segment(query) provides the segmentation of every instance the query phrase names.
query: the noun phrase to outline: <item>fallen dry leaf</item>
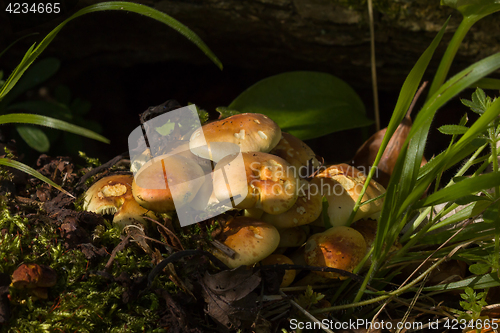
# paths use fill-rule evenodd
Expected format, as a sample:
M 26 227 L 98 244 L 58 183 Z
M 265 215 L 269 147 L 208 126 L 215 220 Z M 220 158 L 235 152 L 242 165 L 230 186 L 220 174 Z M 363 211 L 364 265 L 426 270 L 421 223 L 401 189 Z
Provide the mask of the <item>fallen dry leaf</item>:
M 208 314 L 215 320 L 225 326 L 226 329 L 234 328 L 240 326 L 242 320 L 251 322 L 255 319 L 256 311 L 256 302 L 258 295 L 252 291 L 260 284 L 261 280 L 258 272 L 253 272 L 244 266 L 231 270 L 225 271 L 212 275 L 205 273 L 201 282 L 203 289 L 203 295 L 208 305 Z

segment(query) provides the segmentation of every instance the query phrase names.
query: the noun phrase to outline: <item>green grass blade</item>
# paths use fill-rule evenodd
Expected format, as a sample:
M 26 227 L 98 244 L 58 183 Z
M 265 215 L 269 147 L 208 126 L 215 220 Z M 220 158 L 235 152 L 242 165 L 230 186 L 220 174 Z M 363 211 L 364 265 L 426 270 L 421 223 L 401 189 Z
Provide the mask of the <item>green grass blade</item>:
M 410 72 L 405 81 L 400 92 L 394 111 L 374 162 L 361 193 L 350 216 L 348 223 L 352 221 L 356 212 L 360 205 L 363 194 L 368 186 L 369 182 L 372 178 L 390 139 L 406 114 L 418 89 L 424 73 L 434 53 L 442 38 L 449 20 L 448 19 L 425 52 L 420 57 L 415 65 Z M 384 243 L 389 232 L 393 218 L 393 211 L 396 207 L 391 205 L 397 200 L 397 188 L 399 177 L 397 182 L 393 176 L 387 190 L 381 215 L 377 228 L 376 237 L 374 243 L 374 249 L 372 257 L 372 265 L 369 272 L 376 272 L 379 264 L 379 261 L 384 248 Z M 370 279 L 374 276 L 367 274 L 355 298 L 355 302 L 360 300 Z M 399 164 L 399 174 L 401 173 L 402 163 L 397 163 L 396 170 Z M 385 247 L 390 249 L 390 246 Z
M 450 149 L 447 154 L 441 154 L 435 158 L 433 170 L 428 170 L 426 175 L 420 179 L 410 192 L 400 197 L 396 216 L 401 216 L 408 207 L 420 198 L 431 183 L 442 170 L 450 167 L 461 160 L 457 156 L 463 157 L 463 152 L 474 139 L 488 127 L 490 122 L 497 117 L 500 112 L 500 99 L 497 99 L 490 107 Z M 433 118 L 438 109 L 456 95 L 476 81 L 500 68 L 500 53 L 486 58 L 478 62 L 459 73 L 446 82 L 425 104 L 417 117 L 409 134 L 408 139 L 412 137 L 417 129 L 423 126 L 427 127 L 429 123 Z
M 110 140 L 96 133 L 85 128 L 68 123 L 64 121 L 49 117 L 39 115 L 31 114 L 9 114 L 0 116 L 0 125 L 9 123 L 30 124 L 39 125 L 61 130 L 76 134 L 100 141 L 109 144 Z
M 6 166 L 9 167 L 14 168 L 30 175 L 39 179 L 40 180 L 49 184 L 60 191 L 74 198 L 74 196 L 72 195 L 57 184 L 37 171 L 26 165 L 20 162 L 12 160 L 5 158 L 0 158 L 0 165 Z
M 491 273 L 484 275 L 471 277 L 458 282 L 437 285 L 435 286 L 424 287 L 423 291 L 447 291 L 459 289 L 465 289 L 466 287 L 470 287 L 474 289 L 482 289 L 500 286 L 500 280 L 497 273 Z
M 440 245 L 451 237 L 456 233 L 456 229 L 451 227 L 446 228 L 432 233 L 431 231 L 453 223 L 461 222 L 467 219 L 476 217 L 492 204 L 486 201 L 478 202 L 473 208 L 466 207 L 466 213 L 461 211 L 456 215 L 460 214 L 458 218 L 451 217 L 437 224 L 435 229 L 431 228 L 426 235 L 418 240 L 419 245 L 430 244 Z M 495 231 L 494 225 L 486 223 L 472 223 L 464 228 L 465 229 L 453 238 L 453 242 L 464 242 L 470 240 L 472 234 L 475 237 L 488 237 L 493 240 Z M 463 218 L 459 220 L 460 217 L 464 217 Z
M 456 200 L 471 194 L 500 185 L 500 174 L 496 173 L 490 173 L 471 178 L 465 179 L 459 182 L 438 191 L 421 200 L 413 206 L 414 208 L 418 208 L 435 205 Z
M 118 1 L 116 2 L 106 2 L 100 3 L 83 8 L 61 23 L 46 36 L 33 51 L 34 45 L 30 48 L 21 62 L 7 80 L 0 91 L 0 101 L 13 87 L 26 70 L 32 63 L 50 43 L 58 33 L 67 23 L 76 18 L 85 14 L 102 11 L 111 10 L 127 11 L 141 14 L 159 21 L 169 26 L 187 38 L 197 46 L 222 70 L 222 65 L 219 60 L 202 40 L 191 30 L 178 21 L 166 14 L 144 5 L 127 2 Z
M 32 33 L 23 36 L 17 39 L 6 47 L 1 53 L 0 51 L 0 57 L 1 57 L 12 47 L 20 41 L 28 37 L 33 36 L 39 34 L 37 33 Z
M 410 106 L 412 101 L 419 86 L 424 73 L 435 51 L 441 40 L 448 22 L 448 20 L 444 25 L 431 44 L 421 56 L 409 74 L 404 83 L 386 132 L 374 163 L 374 166 L 378 165 L 384 151 L 391 137 L 401 122 Z M 392 214 L 391 208 L 394 201 L 397 200 L 397 186 L 399 182 L 399 177 L 397 180 L 393 177 L 388 187 L 384 203 L 381 219 L 378 225 L 377 235 L 374 247 L 374 258 L 378 258 L 382 250 L 385 236 L 388 232 Z M 369 175 L 370 180 L 377 168 L 371 168 Z M 399 162 L 400 168 L 402 164 Z M 397 173 L 397 165 L 395 171 Z M 401 174 L 401 168 L 399 173 Z
M 483 78 L 471 86 L 471 88 L 475 88 L 478 87 L 482 89 L 500 90 L 500 79 L 487 78 Z

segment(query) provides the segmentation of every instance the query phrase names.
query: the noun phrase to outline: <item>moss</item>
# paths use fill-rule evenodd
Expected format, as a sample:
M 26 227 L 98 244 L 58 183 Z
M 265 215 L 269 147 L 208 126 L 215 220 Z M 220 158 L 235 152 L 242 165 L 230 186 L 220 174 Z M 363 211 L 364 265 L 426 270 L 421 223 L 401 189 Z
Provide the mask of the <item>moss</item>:
M 0 270 L 10 275 L 22 262 L 34 262 L 52 267 L 58 275 L 57 285 L 49 289 L 49 298 L 45 300 L 37 298 L 21 290 L 11 289 L 11 317 L 8 324 L 0 327 L 1 332 L 167 332 L 163 328 L 158 328 L 159 314 L 165 310 L 165 305 L 156 294 L 149 290 L 143 290 L 143 294 L 126 302 L 122 299 L 124 294 L 130 291 L 130 285 L 116 282 L 114 278 L 125 272 L 132 279 L 147 276 L 153 267 L 150 256 L 132 244 L 116 254 L 111 271 L 111 276 L 99 273 L 103 271 L 109 259 L 108 254 L 89 260 L 79 248 L 68 250 L 58 228 L 58 224 L 41 214 L 29 219 L 10 213 L 7 198 L 0 200 L 0 226 L 5 232 L 0 238 L 0 256 L 5 259 L 0 261 Z M 119 231 L 108 224 L 97 226 L 94 231 L 93 245 L 98 248 L 103 246 L 110 253 L 121 240 Z M 166 276 L 161 275 L 155 279 L 152 290 L 159 288 L 175 292 L 176 288 Z

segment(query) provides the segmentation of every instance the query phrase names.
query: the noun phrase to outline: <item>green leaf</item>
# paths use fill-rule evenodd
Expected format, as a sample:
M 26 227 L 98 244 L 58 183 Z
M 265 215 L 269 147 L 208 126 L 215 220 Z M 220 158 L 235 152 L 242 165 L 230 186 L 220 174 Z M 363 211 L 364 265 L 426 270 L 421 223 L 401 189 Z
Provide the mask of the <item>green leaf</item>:
M 201 125 L 205 124 L 209 119 L 209 113 L 205 110 L 200 108 L 194 104 L 190 103 L 188 103 L 188 106 L 194 105 L 194 106 L 196 109 L 200 122 Z
M 4 55 L 7 51 L 17 43 L 23 39 L 24 39 L 31 36 L 39 34 L 36 32 L 34 33 L 28 34 L 21 37 L 16 40 L 10 44 L 4 49 L 0 52 L 0 57 Z M 0 78 L 1 80 L 1 75 Z
M 169 135 L 174 129 L 175 127 L 175 123 L 171 122 L 167 122 L 161 126 L 155 128 L 156 132 L 158 132 L 160 135 L 165 136 Z
M 456 176 L 458 177 L 453 177 L 452 179 L 454 183 L 457 183 L 466 179 L 468 179 L 471 177 L 463 176 Z
M 493 13 L 500 10 L 500 0 L 441 0 L 441 5 L 445 5 L 456 9 L 462 13 L 465 17 L 474 16 L 478 16 L 483 17 Z
M 12 160 L 5 158 L 0 158 L 0 165 L 4 165 L 5 166 L 14 168 L 35 177 L 48 184 L 49 184 L 60 191 L 74 198 L 75 197 L 51 180 L 41 174 L 37 171 L 26 165 L 17 161 Z
M 459 162 L 476 149 L 470 149 L 470 144 L 477 136 L 485 131 L 492 120 L 496 118 L 500 112 L 500 101 L 498 98 L 488 109 L 453 146 L 449 148 L 446 154 L 440 154 L 433 159 L 432 170 L 426 169 L 426 175 L 422 177 L 413 189 L 409 192 L 401 193 L 400 198 L 405 202 L 397 205 L 398 209 L 398 216 L 406 210 L 411 202 L 418 200 L 435 178 L 443 169 L 447 169 Z M 500 54 L 494 54 L 470 66 L 450 79 L 424 104 L 415 121 L 409 134 L 410 139 L 413 135 L 413 131 L 424 125 L 428 125 L 432 119 L 436 111 L 450 99 L 472 83 L 496 70 L 500 67 Z M 471 193 L 461 193 L 461 196 Z M 396 177 L 395 182 L 400 180 Z M 459 182 L 456 186 L 464 182 Z M 455 196 L 453 200 L 459 198 Z
M 455 202 L 459 205 L 466 205 L 471 203 L 474 202 L 482 200 L 490 201 L 491 200 L 484 196 L 469 195 L 467 195 L 465 196 L 455 200 Z
M 27 125 L 19 125 L 15 128 L 24 141 L 32 148 L 40 152 L 46 152 L 50 149 L 50 144 L 49 140 L 44 132 L 39 128 Z
M 490 173 L 467 179 L 461 181 L 438 191 L 421 200 L 415 204 L 415 208 L 429 206 L 456 200 L 477 192 L 497 186 L 500 186 L 500 174 Z
M 220 114 L 219 119 L 223 119 L 237 114 L 240 114 L 241 112 L 227 108 L 228 107 L 218 107 L 217 106 L 216 111 Z
M 498 209 L 498 205 L 493 205 L 489 207 L 488 207 L 483 214 L 483 218 L 485 223 L 493 223 L 500 224 L 500 217 Z
M 267 78 L 255 84 L 242 93 L 227 108 L 242 112 L 262 113 L 268 116 L 276 122 L 284 132 L 287 132 L 303 140 L 319 137 L 333 132 L 370 125 L 373 121 L 366 117 L 364 105 L 358 95 L 348 84 L 336 77 L 327 73 L 300 71 L 296 72 L 288 72 Z
M 395 108 L 376 158 L 371 170 L 369 176 L 373 176 L 376 168 L 391 137 L 405 116 L 417 91 L 425 71 L 435 51 L 441 40 L 448 22 L 446 22 L 434 39 L 431 44 L 421 56 L 407 77 L 400 92 Z M 386 240 L 390 231 L 395 230 L 395 220 L 392 216 L 399 207 L 397 203 L 399 199 L 400 194 L 398 194 L 400 181 L 405 181 L 408 192 L 414 180 L 410 178 L 416 177 L 409 169 L 403 173 L 403 168 L 406 151 L 406 145 L 409 141 L 409 137 L 404 145 L 387 189 L 380 220 L 378 225 L 373 257 L 375 262 L 385 248 L 387 248 L 384 243 L 396 240 Z M 420 165 L 421 159 L 421 155 L 418 162 Z M 414 125 L 411 129 L 415 132 Z M 361 202 L 361 195 L 358 201 Z
M 83 8 L 61 23 L 44 38 L 36 48 L 33 44 L 28 50 L 22 60 L 6 81 L 4 85 L 0 90 L 0 100 L 2 100 L 9 91 L 15 87 L 18 81 L 27 69 L 33 62 L 52 41 L 63 27 L 72 20 L 78 17 L 88 13 L 110 10 L 126 11 L 133 12 L 155 19 L 171 27 L 191 41 L 199 48 L 222 70 L 222 65 L 220 61 L 199 37 L 195 33 L 175 19 L 159 11 L 144 5 L 120 1 L 114 2 L 106 2 L 100 3 Z
M 457 125 L 444 125 L 438 128 L 438 129 L 442 134 L 453 135 L 460 135 L 466 133 L 469 127 Z
M 461 307 L 465 310 L 467 310 L 467 311 L 471 309 L 471 304 L 465 301 L 460 301 L 459 303 Z M 465 295 L 464 295 L 465 297 L 467 296 Z
M 499 90 L 500 90 L 500 79 L 486 78 L 482 78 L 484 79 L 479 80 L 474 84 L 470 87 L 472 88 L 476 88 L 476 87 L 484 89 Z
M 472 274 L 477 275 L 482 275 L 488 273 L 488 272 L 491 268 L 492 267 L 488 264 L 484 263 L 477 263 L 469 266 L 469 270 Z
M 500 280 L 497 273 L 492 273 L 484 275 L 471 277 L 458 282 L 443 284 L 434 286 L 424 287 L 422 291 L 446 291 L 458 289 L 463 289 L 469 287 L 475 289 L 483 289 L 493 287 L 500 286 Z
M 65 131 L 83 136 L 100 141 L 105 143 L 109 143 L 108 139 L 96 133 L 89 130 L 66 122 L 56 119 L 44 116 L 37 115 L 31 114 L 8 114 L 0 116 L 0 124 L 12 123 L 16 123 L 31 124 L 40 125 Z
M 490 237 L 493 239 L 495 234 L 495 230 L 492 224 L 482 223 L 472 223 L 464 228 L 464 230 L 453 238 L 453 242 L 469 241 L 472 235 L 480 235 L 483 237 Z M 428 234 L 418 240 L 419 244 L 435 244 L 440 245 L 451 237 L 455 234 L 457 230 L 449 229 L 451 230 L 446 230 L 435 233 Z M 454 223 L 458 222 L 462 222 L 464 220 L 459 219 Z M 446 223 L 447 226 L 453 223 Z M 438 228 L 433 228 L 434 230 Z M 445 223 L 441 223 L 444 225 Z
M 433 95 L 442 85 L 445 80 L 455 56 L 466 34 L 475 23 L 486 16 L 500 10 L 500 0 L 441 0 L 441 5 L 446 5 L 456 9 L 462 13 L 463 17 L 462 21 L 456 30 L 441 60 L 429 90 L 428 98 Z

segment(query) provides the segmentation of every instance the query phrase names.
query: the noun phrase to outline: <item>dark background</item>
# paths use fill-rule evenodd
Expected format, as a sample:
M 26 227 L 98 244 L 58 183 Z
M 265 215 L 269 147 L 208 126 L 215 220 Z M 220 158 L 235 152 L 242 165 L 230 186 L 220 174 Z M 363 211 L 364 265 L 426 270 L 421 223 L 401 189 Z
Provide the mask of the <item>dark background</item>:
M 50 95 L 59 84 L 69 86 L 73 96 L 88 100 L 92 105 L 88 118 L 102 125 L 102 134 L 112 140 L 110 145 L 83 138 L 84 149 L 89 156 L 100 158 L 103 162 L 127 150 L 127 136 L 139 123 L 138 114 L 151 106 L 160 104 L 169 99 L 176 99 L 183 105 L 194 103 L 210 112 L 215 119 L 215 107 L 227 105 L 244 90 L 261 79 L 287 71 L 308 70 L 327 72 L 339 77 L 352 85 L 365 103 L 368 116 L 373 119 L 373 105 L 369 59 L 369 30 L 365 5 L 361 1 L 303 0 L 271 0 L 249 1 L 192 0 L 188 1 L 139 1 L 144 4 L 166 12 L 196 32 L 222 61 L 224 68 L 221 72 L 199 49 L 174 30 L 160 23 L 134 13 L 104 12 L 88 14 L 68 23 L 40 57 L 55 57 L 62 61 L 58 73 L 42 85 Z M 430 43 L 448 15 L 453 14 L 449 29 L 425 77 L 430 80 L 447 43 L 460 20 L 460 15 L 449 8 L 438 7 L 437 1 L 376 1 L 377 67 L 382 128 L 387 125 L 404 79 L 420 55 Z M 17 39 L 35 32 L 40 34 L 27 37 L 17 43 L 0 58 L 0 69 L 4 71 L 4 78 L 13 70 L 30 45 L 41 40 L 47 33 L 77 10 L 98 1 L 68 1 L 61 2 L 62 13 L 58 15 L 38 14 L 10 14 L 2 10 L 0 17 L 0 50 L 4 49 Z M 460 51 L 451 72 L 456 72 L 475 61 L 500 50 L 500 28 L 497 14 L 473 28 Z M 348 161 L 358 148 L 375 130 L 373 127 L 339 132 L 306 142 L 329 163 Z M 457 122 L 466 111 L 458 101 L 449 104 L 437 114 L 433 127 Z M 445 148 L 450 139 L 434 130 L 430 135 L 426 156 L 430 157 Z M 18 137 L 18 143 L 27 161 L 33 160 L 40 154 L 23 146 Z M 1 129 L 4 140 L 15 137 L 16 133 L 4 125 Z M 37 99 L 40 92 L 38 86 L 20 99 Z M 55 144 L 49 154 L 71 154 Z M 470 98 L 471 90 L 461 97 Z

